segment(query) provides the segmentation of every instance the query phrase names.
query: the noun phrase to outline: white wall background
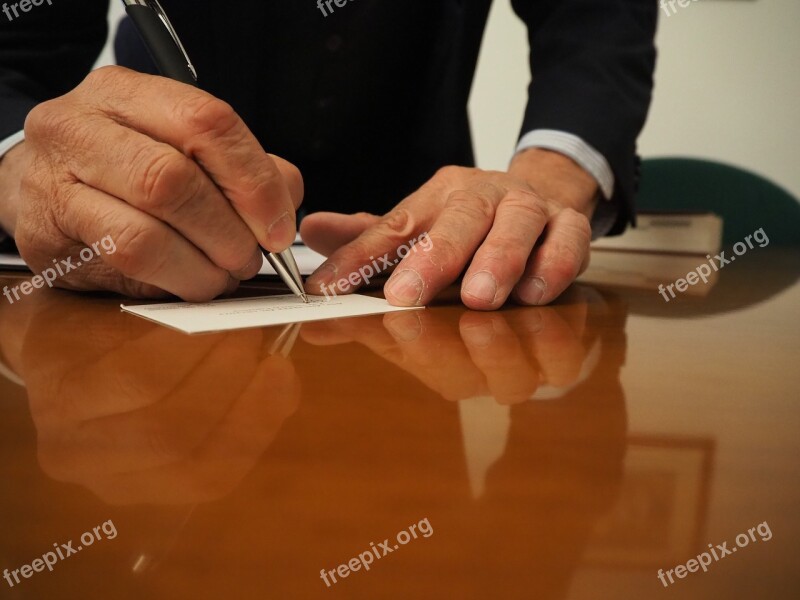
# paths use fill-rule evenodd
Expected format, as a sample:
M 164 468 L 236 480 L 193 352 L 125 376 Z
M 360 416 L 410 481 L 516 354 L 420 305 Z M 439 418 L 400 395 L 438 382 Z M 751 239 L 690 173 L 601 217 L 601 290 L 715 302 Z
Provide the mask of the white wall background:
M 659 50 L 654 103 L 639 145 L 645 157 L 675 155 L 710 158 L 751 169 L 782 185 L 800 199 L 800 169 L 797 138 L 800 128 L 800 4 L 797 0 L 700 0 L 668 17 L 661 11 L 657 43 Z M 479 165 L 489 168 L 504 168 L 519 129 L 529 73 L 525 61 L 527 44 L 524 28 L 511 12 L 509 0 L 495 0 L 472 100 L 472 111 Z
M 800 169 L 797 138 L 800 128 L 800 0 L 698 0 L 669 17 L 661 13 L 658 37 L 659 56 L 654 104 L 639 144 L 644 157 L 675 155 L 711 158 L 753 170 L 782 185 L 800 199 Z M 478 163 L 482 168 L 505 169 L 519 133 L 529 79 L 525 28 L 512 12 L 509 0 L 495 0 L 473 91 L 471 106 Z M 112 1 L 110 17 L 113 23 L 122 15 L 121 2 Z M 107 49 L 100 61 L 111 62 L 111 55 Z

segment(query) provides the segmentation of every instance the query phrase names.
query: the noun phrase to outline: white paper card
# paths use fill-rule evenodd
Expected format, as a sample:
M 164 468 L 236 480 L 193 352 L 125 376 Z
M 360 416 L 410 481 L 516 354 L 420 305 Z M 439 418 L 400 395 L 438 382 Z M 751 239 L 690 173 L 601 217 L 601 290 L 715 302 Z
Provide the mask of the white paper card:
M 203 304 L 183 303 L 173 303 L 129 306 L 121 305 L 122 310 L 169 327 L 191 334 L 270 326 L 321 320 L 379 314 L 407 310 L 414 310 L 422 307 L 398 307 L 390 305 L 386 300 L 356 294 L 331 297 L 310 297 L 308 305 L 295 295 L 286 295 L 238 299 L 225 299 Z

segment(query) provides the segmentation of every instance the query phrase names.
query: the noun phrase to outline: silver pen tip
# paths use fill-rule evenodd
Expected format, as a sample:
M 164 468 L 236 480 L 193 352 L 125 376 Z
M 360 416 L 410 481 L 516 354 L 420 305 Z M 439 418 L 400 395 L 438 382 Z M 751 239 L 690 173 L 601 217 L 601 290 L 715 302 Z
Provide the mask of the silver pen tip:
M 304 303 L 309 303 L 308 295 L 305 293 L 301 294 L 301 296 Z

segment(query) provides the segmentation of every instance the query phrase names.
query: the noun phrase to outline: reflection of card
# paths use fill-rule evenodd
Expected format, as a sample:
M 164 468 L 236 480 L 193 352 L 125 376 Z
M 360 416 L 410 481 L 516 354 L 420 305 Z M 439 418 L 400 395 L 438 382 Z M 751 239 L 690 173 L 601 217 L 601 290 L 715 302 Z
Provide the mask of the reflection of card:
M 125 311 L 186 333 L 201 333 L 287 324 L 291 323 L 370 315 L 421 308 L 417 307 L 411 308 L 391 306 L 386 300 L 360 295 L 348 295 L 332 297 L 310 297 L 308 305 L 295 295 L 282 295 L 256 298 L 228 299 L 203 304 L 175 303 L 130 306 L 122 305 L 121 308 Z

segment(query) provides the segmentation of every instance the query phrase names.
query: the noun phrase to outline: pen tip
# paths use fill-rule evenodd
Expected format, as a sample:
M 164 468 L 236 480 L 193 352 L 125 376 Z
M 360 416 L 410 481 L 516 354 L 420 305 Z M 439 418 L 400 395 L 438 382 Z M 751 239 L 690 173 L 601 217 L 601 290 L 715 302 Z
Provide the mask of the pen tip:
M 309 303 L 308 295 L 304 293 L 301 296 L 302 299 L 304 303 Z

